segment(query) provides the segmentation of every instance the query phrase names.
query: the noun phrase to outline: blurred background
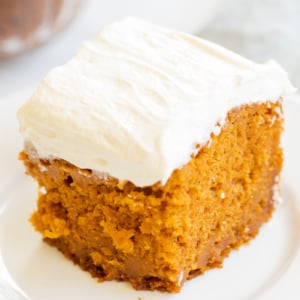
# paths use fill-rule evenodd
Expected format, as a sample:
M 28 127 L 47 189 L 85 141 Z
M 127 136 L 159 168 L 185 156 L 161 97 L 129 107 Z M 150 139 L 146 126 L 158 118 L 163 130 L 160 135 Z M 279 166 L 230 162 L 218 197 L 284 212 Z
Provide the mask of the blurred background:
M 55 66 L 62 64 L 76 52 L 82 42 L 89 39 L 104 25 L 126 16 L 140 17 L 155 23 L 192 33 L 216 42 L 245 56 L 258 62 L 264 62 L 272 58 L 278 61 L 288 72 L 292 81 L 296 87 L 300 88 L 300 0 L 294 0 L 126 0 L 0 0 L 0 101 L 10 94 L 25 89 L 33 89 L 49 70 Z

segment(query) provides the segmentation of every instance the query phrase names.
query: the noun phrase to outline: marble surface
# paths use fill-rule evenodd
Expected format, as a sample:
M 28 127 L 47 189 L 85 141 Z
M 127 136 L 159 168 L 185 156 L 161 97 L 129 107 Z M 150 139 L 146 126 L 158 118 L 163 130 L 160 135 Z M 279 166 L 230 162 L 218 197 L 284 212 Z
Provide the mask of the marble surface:
M 274 59 L 280 63 L 288 72 L 291 80 L 296 87 L 300 90 L 300 0 L 227 0 L 220 11 L 211 22 L 200 34 L 204 37 L 221 44 L 253 60 L 260 62 L 264 62 L 270 59 Z

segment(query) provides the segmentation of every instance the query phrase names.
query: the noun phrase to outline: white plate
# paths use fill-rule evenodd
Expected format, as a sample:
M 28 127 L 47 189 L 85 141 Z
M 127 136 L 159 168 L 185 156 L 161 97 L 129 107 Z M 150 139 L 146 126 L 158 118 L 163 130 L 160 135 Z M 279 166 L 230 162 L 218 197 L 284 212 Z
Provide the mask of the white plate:
M 243 246 L 237 251 L 232 252 L 229 257 L 225 260 L 223 269 L 217 269 L 206 272 L 204 276 L 200 276 L 186 283 L 181 292 L 175 295 L 156 292 L 134 291 L 128 283 L 112 282 L 99 283 L 62 256 L 56 249 L 50 247 L 42 242 L 40 235 L 35 232 L 27 220 L 35 206 L 36 186 L 32 179 L 24 175 L 24 168 L 17 159 L 18 152 L 22 149 L 22 142 L 18 132 L 18 127 L 16 117 L 16 111 L 20 104 L 25 101 L 30 91 L 14 94 L 8 99 L 0 100 L 0 257 L 0 299 L 60 300 L 105 299 L 143 300 L 170 299 L 174 300 L 185 299 L 228 299 L 232 300 L 253 299 L 300 299 L 300 195 L 298 187 L 298 182 L 300 166 L 299 157 L 300 150 L 299 129 L 300 104 L 292 102 L 286 103 L 286 132 L 283 139 L 286 159 L 283 175 L 282 189 L 284 201 L 277 209 L 269 223 L 264 225 L 256 239 L 251 242 L 249 246 Z

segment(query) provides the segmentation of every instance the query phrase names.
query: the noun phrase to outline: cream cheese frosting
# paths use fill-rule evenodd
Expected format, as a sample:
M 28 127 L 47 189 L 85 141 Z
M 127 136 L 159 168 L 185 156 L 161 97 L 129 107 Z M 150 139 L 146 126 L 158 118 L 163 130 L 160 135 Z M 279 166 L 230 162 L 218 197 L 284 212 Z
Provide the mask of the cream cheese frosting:
M 270 61 L 265 64 L 257 64 L 217 45 L 194 36 L 153 25 L 139 19 L 127 18 L 106 27 L 90 41 L 83 44 L 79 51 L 69 62 L 52 70 L 40 84 L 30 99 L 20 108 L 18 115 L 20 130 L 26 142 L 31 143 L 41 158 L 56 158 L 63 159 L 81 168 L 86 168 L 101 172 L 122 180 L 128 180 L 139 186 L 147 186 L 158 182 L 165 183 L 175 169 L 180 168 L 189 161 L 197 145 L 205 145 L 210 139 L 212 132 L 218 133 L 219 129 L 217 123 L 223 122 L 228 111 L 234 107 L 254 102 L 275 101 L 292 93 L 294 89 L 288 79 L 286 74 L 276 62 Z

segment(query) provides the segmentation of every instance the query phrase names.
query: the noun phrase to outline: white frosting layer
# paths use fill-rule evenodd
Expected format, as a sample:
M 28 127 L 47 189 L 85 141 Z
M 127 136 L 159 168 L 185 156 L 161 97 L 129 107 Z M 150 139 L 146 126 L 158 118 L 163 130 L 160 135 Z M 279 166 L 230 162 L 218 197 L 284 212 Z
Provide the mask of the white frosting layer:
M 41 83 L 32 97 L 18 112 L 21 132 L 27 142 L 31 142 L 41 157 L 46 158 L 52 157 L 64 159 L 81 168 L 87 168 L 106 173 L 121 180 L 128 180 L 139 186 L 147 186 L 159 181 L 165 183 L 173 171 L 188 162 L 197 144 L 204 145 L 216 129 L 216 122 L 223 121 L 229 109 L 242 104 L 269 100 L 274 101 L 295 91 L 288 80 L 285 72 L 273 61 L 260 65 L 243 58 L 217 45 L 190 35 L 165 29 L 140 20 L 129 18 L 106 27 L 91 41 L 85 43 L 74 57 L 64 65 L 53 69 Z

